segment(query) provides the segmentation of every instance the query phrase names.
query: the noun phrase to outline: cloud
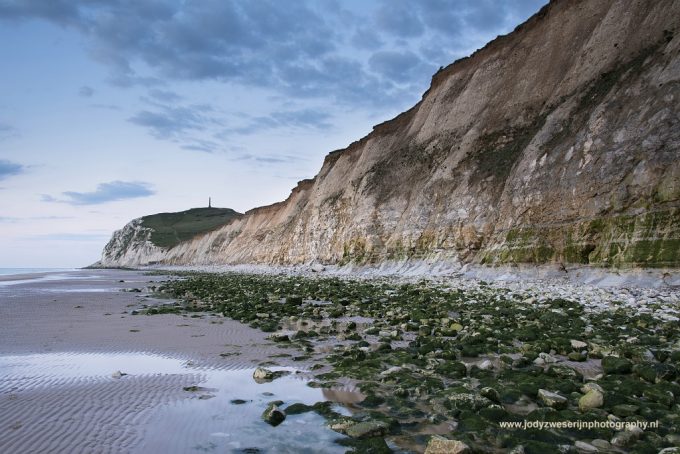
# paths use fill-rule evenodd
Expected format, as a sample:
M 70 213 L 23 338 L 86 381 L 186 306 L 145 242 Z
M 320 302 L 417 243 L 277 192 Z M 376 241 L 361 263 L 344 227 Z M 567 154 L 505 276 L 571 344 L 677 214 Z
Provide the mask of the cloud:
M 168 103 L 174 103 L 180 101 L 183 97 L 172 91 L 156 89 L 150 89 L 149 92 L 149 97 L 157 101 Z
M 17 175 L 23 173 L 26 169 L 26 167 L 20 164 L 16 163 L 6 160 L 0 159 L 0 180 L 3 180 L 11 176 Z
M 0 223 L 31 222 L 38 220 L 38 221 L 43 220 L 47 220 L 51 221 L 56 220 L 60 220 L 75 219 L 71 216 L 38 216 L 20 217 L 4 216 L 0 216 Z
M 5 139 L 16 136 L 18 134 L 17 133 L 16 129 L 12 126 L 6 123 L 0 121 L 0 140 Z
M 98 233 L 50 233 L 52 234 L 34 235 L 25 237 L 23 239 L 49 241 L 63 241 L 90 242 L 88 241 L 97 242 L 107 241 L 110 237 L 110 234 Z
M 423 72 L 424 67 L 427 66 L 427 73 L 434 72 L 435 68 L 426 64 L 414 53 L 410 51 L 405 52 L 387 51 L 381 51 L 373 54 L 369 60 L 369 65 L 372 70 L 397 83 L 406 83 L 413 80 L 414 74 Z
M 116 181 L 99 184 L 95 190 L 91 192 L 81 192 L 69 191 L 61 193 L 64 198 L 60 199 L 49 195 L 43 195 L 41 200 L 45 202 L 56 202 L 65 203 L 73 205 L 93 205 L 122 200 L 151 196 L 156 193 L 151 188 L 149 183 L 135 181 L 131 182 Z
M 199 151 L 207 153 L 212 153 L 217 151 L 221 149 L 221 145 L 213 141 L 201 139 L 193 138 L 185 138 L 185 144 L 181 145 L 181 148 L 186 150 L 193 151 Z
M 399 37 L 406 38 L 418 37 L 424 33 L 425 28 L 418 14 L 414 14 L 413 8 L 410 2 L 391 0 L 388 2 L 383 2 L 383 4 L 378 10 L 376 14 L 376 23 L 382 30 Z
M 79 96 L 87 98 L 92 97 L 94 93 L 94 91 L 91 87 L 87 86 L 83 86 L 79 88 L 78 92 Z
M 274 164 L 284 164 L 298 162 L 303 160 L 300 157 L 291 155 L 287 155 L 271 154 L 267 155 L 259 154 L 258 155 L 252 154 L 242 154 L 231 160 L 236 161 L 247 161 L 259 164 L 269 165 Z
M 128 0 L 5 0 L 0 3 L 0 19 L 17 21 L 38 18 L 76 30 L 86 36 L 91 55 L 109 68 L 112 83 L 123 86 L 136 85 L 148 87 L 151 98 L 168 104 L 181 101 L 173 91 L 160 89 L 162 83 L 193 81 L 211 81 L 265 89 L 287 97 L 323 99 L 328 105 L 379 108 L 403 107 L 419 96 L 436 68 L 462 56 L 515 25 L 544 4 L 547 0 L 382 0 L 373 8 L 356 8 L 337 1 L 219 0 L 186 1 L 154 0 L 139 2 Z M 167 123 L 183 113 L 144 111 L 133 117 L 137 122 L 151 126 L 159 136 L 168 136 Z M 413 85 L 409 91 L 402 91 L 404 85 Z
M 308 109 L 281 111 L 276 111 L 267 116 L 251 117 L 245 125 L 239 127 L 226 130 L 221 136 L 223 137 L 233 132 L 244 135 L 252 134 L 274 129 L 285 128 L 327 130 L 333 126 L 329 120 L 333 117 L 326 111 L 308 108 Z
M 203 105 L 198 105 L 194 106 L 181 106 L 177 107 L 161 106 L 159 111 L 142 110 L 127 120 L 131 123 L 148 128 L 153 136 L 160 139 L 177 138 L 189 131 L 201 131 L 205 130 L 207 126 L 216 122 L 216 120 L 207 116 L 204 112 L 213 111 L 211 107 Z

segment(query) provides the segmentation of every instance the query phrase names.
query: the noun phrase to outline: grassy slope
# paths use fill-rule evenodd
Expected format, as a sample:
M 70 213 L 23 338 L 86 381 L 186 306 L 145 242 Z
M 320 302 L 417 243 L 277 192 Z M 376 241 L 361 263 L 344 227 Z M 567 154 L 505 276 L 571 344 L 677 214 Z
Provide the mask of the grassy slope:
M 213 230 L 228 223 L 232 220 L 241 216 L 241 214 L 231 209 L 225 208 L 194 208 L 186 211 L 174 213 L 162 213 L 146 216 L 142 218 L 142 226 L 153 229 L 151 240 L 156 246 L 170 248 L 199 234 Z

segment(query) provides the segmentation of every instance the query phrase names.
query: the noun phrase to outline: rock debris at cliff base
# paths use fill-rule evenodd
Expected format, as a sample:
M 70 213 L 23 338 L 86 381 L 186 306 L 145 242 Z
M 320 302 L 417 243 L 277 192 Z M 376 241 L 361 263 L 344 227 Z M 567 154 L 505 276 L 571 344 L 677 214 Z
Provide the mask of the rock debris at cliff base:
M 271 342 L 300 351 L 287 359 L 308 364 L 316 376 L 311 385 L 333 390 L 352 380 L 365 396 L 349 417 L 323 407 L 298 408 L 294 411 L 315 411 L 325 417 L 329 428 L 351 436 L 346 443 L 358 452 L 391 452 L 385 440 L 407 449 L 423 450 L 431 438 L 435 447 L 453 439 L 470 452 L 507 452 L 548 453 L 571 449 L 614 449 L 623 452 L 657 452 L 680 444 L 679 374 L 680 370 L 680 295 L 675 289 L 599 289 L 587 287 L 557 286 L 547 289 L 524 283 L 510 284 L 450 280 L 446 285 L 426 281 L 406 282 L 234 274 L 187 274 L 160 287 L 159 291 L 178 300 L 178 311 L 195 311 L 196 304 L 269 333 Z M 502 422 L 611 421 L 609 428 L 538 429 L 520 430 L 501 427 Z M 631 429 L 636 422 L 657 422 L 660 427 Z M 446 440 L 432 437 L 437 432 Z

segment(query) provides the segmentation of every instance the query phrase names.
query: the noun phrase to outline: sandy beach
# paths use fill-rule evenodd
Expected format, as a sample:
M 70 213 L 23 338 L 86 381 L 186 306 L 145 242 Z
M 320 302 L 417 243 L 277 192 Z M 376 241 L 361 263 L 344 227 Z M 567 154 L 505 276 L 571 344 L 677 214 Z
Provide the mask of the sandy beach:
M 148 295 L 147 288 L 165 278 L 132 271 L 112 270 L 83 270 L 66 273 L 3 277 L 0 286 L 0 452 L 14 453 L 31 452 L 184 452 L 219 448 L 219 452 L 239 452 L 250 447 L 265 447 L 276 441 L 293 440 L 281 452 L 345 452 L 332 444 L 332 439 L 342 436 L 323 427 L 323 420 L 315 414 L 301 415 L 292 423 L 273 432 L 259 417 L 267 401 L 274 399 L 312 403 L 325 399 L 321 390 L 305 387 L 304 374 L 295 374 L 270 384 L 259 385 L 252 380 L 252 371 L 257 364 L 287 352 L 266 339 L 266 334 L 237 322 L 217 316 L 190 317 L 173 314 L 151 316 L 131 315 L 132 310 L 158 302 Z M 234 406 L 230 401 L 237 398 L 249 401 L 249 405 Z M 305 363 L 295 363 L 295 370 L 304 371 Z M 198 386 L 197 392 L 187 392 L 184 387 Z M 276 363 L 286 367 L 285 358 L 277 358 Z M 302 434 L 312 433 L 315 440 L 307 440 Z

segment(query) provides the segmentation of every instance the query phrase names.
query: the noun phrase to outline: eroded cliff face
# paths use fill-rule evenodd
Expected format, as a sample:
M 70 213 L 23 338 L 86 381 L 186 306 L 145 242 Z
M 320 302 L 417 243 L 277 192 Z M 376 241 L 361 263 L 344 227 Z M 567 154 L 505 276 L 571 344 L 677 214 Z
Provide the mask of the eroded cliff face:
M 680 54 L 680 1 L 556 0 L 507 36 L 498 38 L 473 55 L 438 72 L 420 103 L 346 148 L 329 154 L 316 178 L 300 182 L 285 202 L 252 210 L 226 226 L 166 250 L 149 246 L 144 233 L 131 224 L 116 234 L 103 253 L 103 265 L 254 263 L 278 264 L 371 262 L 424 257 L 485 264 L 562 262 L 612 266 L 680 266 Z

